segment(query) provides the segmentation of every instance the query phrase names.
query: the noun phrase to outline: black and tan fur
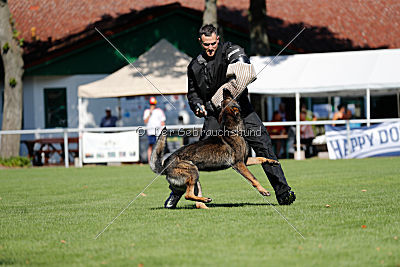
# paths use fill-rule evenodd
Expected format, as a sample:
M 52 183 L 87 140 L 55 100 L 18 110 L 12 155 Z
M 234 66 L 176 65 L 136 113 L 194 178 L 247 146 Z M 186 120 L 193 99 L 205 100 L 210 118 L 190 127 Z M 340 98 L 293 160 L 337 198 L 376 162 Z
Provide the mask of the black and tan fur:
M 166 175 L 166 178 L 172 187 L 185 191 L 185 199 L 205 203 L 211 202 L 212 198 L 202 197 L 199 179 L 199 171 L 213 171 L 226 169 L 231 167 L 243 176 L 264 196 L 269 196 L 270 194 L 259 182 L 249 170 L 246 165 L 260 164 L 265 162 L 272 165 L 279 165 L 278 161 L 261 157 L 252 157 L 248 158 L 248 145 L 244 138 L 239 133 L 244 130 L 244 125 L 240 113 L 240 108 L 238 104 L 232 97 L 229 91 L 225 89 L 222 104 L 222 110 L 219 117 L 220 124 L 228 130 L 231 130 L 230 134 L 215 136 L 184 146 L 174 152 L 163 162 L 164 149 L 166 144 L 166 129 L 164 128 L 155 145 L 151 157 L 150 167 L 156 173 Z M 200 188 L 199 193 L 195 195 L 195 184 Z M 206 208 L 205 205 L 195 206 Z

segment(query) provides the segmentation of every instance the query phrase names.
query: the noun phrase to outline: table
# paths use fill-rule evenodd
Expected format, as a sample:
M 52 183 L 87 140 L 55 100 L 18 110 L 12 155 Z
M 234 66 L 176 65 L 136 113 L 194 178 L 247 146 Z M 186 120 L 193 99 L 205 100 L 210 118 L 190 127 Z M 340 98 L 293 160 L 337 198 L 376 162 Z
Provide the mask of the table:
M 270 138 L 273 140 L 284 140 L 288 139 L 288 135 L 286 134 L 281 134 L 277 135 L 270 135 Z
M 26 140 L 20 141 L 26 145 L 28 150 L 29 158 L 33 160 L 33 165 L 38 165 L 49 164 L 49 160 L 56 152 L 60 157 L 60 163 L 64 162 L 64 138 L 43 138 L 39 139 L 31 140 Z M 79 151 L 78 147 L 79 137 L 68 137 L 68 144 L 69 161 L 72 162 L 74 158 L 78 156 Z M 70 148 L 69 146 L 72 144 L 76 144 L 76 148 Z M 44 155 L 44 162 L 42 162 L 42 155 Z M 36 143 L 38 146 L 35 147 Z
M 284 151 L 283 152 L 283 156 L 284 154 L 287 159 L 288 157 L 288 149 L 287 144 L 288 135 L 286 134 L 279 134 L 277 135 L 271 134 L 270 137 L 274 147 L 274 144 L 276 148 L 275 149 L 276 156 L 279 157 L 279 152 L 281 151 L 277 151 L 278 149 L 280 150 L 282 145 Z M 282 143 L 281 145 L 276 144 L 279 142 L 283 142 Z

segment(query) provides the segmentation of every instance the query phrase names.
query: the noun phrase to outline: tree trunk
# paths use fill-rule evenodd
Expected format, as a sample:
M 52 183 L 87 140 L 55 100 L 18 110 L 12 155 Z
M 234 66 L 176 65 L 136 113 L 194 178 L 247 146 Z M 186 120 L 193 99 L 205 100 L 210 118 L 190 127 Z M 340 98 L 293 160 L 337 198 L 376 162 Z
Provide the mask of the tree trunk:
M 223 41 L 223 30 L 222 26 L 221 28 L 218 27 L 217 10 L 217 0 L 205 0 L 205 7 L 203 15 L 203 26 L 207 24 L 212 24 L 217 30 L 218 35 L 220 36 L 220 41 Z
M 267 27 L 266 4 L 266 0 L 250 0 L 250 9 L 249 20 L 250 28 L 251 50 L 251 55 L 262 56 L 266 56 L 269 54 L 270 50 L 269 42 L 267 34 Z
M 205 9 L 203 15 L 203 26 L 207 24 L 213 24 L 214 26 L 214 27 L 218 28 L 217 17 L 217 6 L 216 4 L 217 0 L 205 0 Z
M 22 78 L 24 70 L 23 67 L 22 50 L 17 39 L 13 35 L 13 29 L 10 22 L 11 18 L 11 14 L 6 0 L 0 0 L 0 46 L 4 69 L 4 100 L 3 113 L 2 130 L 20 130 L 22 125 Z M 0 157 L 6 158 L 19 155 L 20 143 L 20 135 L 1 135 L 0 152 Z

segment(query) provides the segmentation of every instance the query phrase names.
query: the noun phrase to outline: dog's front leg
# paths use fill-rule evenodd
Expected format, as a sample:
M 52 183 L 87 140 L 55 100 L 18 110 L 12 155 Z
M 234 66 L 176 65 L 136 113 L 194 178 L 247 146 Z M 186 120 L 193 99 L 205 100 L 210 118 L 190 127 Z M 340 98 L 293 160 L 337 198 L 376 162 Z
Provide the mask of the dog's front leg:
M 270 196 L 270 194 L 259 182 L 249 170 L 244 163 L 245 162 L 237 162 L 236 164 L 232 166 L 233 168 L 249 181 L 251 182 L 252 186 L 256 188 L 259 192 L 262 195 L 266 196 Z
M 195 195 L 201 197 L 202 197 L 202 190 L 201 185 L 199 181 L 197 181 L 195 191 Z M 209 207 L 207 207 L 205 203 L 200 202 L 196 202 L 195 204 L 196 208 L 201 209 L 209 209 Z M 196 188 L 197 190 L 197 195 L 196 192 Z
M 270 165 L 275 166 L 279 165 L 281 164 L 277 161 L 272 159 L 270 159 L 263 157 L 249 157 L 247 160 L 246 164 L 247 166 L 259 164 L 266 163 Z

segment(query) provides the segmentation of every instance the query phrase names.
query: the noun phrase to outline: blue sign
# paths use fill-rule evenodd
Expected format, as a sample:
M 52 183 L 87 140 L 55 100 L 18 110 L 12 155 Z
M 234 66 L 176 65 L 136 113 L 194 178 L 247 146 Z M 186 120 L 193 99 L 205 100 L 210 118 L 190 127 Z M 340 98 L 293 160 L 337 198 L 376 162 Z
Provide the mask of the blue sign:
M 381 156 L 400 156 L 400 122 L 386 122 L 368 127 L 362 127 L 350 130 L 348 134 L 345 127 L 335 127 L 327 125 L 325 127 L 328 151 L 330 159 L 357 158 L 361 158 Z

